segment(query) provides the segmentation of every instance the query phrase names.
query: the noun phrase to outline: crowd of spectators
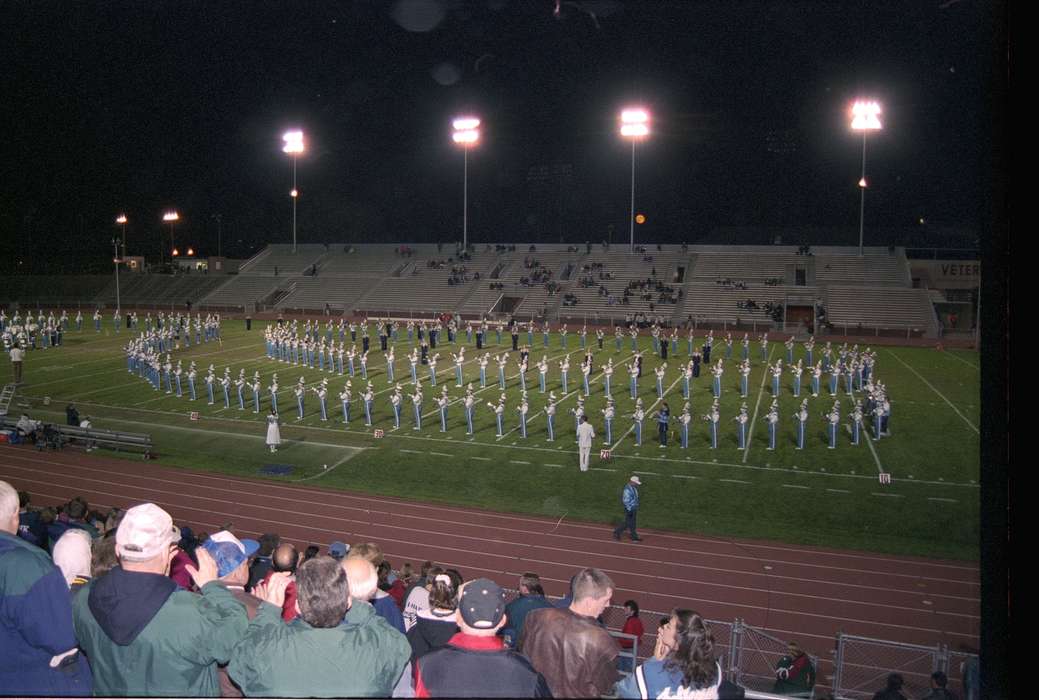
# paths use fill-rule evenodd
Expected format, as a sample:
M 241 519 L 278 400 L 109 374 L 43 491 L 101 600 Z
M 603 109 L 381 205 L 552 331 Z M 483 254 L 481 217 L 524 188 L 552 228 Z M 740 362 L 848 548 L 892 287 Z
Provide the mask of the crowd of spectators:
M 15 694 L 217 696 L 353 696 L 586 697 L 623 691 L 617 660 L 621 649 L 599 619 L 612 598 L 614 583 L 601 571 L 586 568 L 573 577 L 570 594 L 555 606 L 546 599 L 538 577 L 527 573 L 519 580 L 519 596 L 506 606 L 506 591 L 489 579 L 465 580 L 461 572 L 425 562 L 416 576 L 409 564 L 395 572 L 376 544 L 334 542 L 324 554 L 314 545 L 303 554 L 273 533 L 254 541 L 238 537 L 227 527 L 209 535 L 175 527 L 168 513 L 151 503 L 105 514 L 92 511 L 83 499 L 74 499 L 60 509 L 62 530 L 48 528 L 27 497 L 0 481 L 0 605 L 5 613 L 4 647 L 18 671 L 0 671 L 5 691 Z M 721 678 L 703 678 L 689 683 L 717 683 Z M 629 687 L 623 697 L 642 697 Z
M 725 679 L 711 627 L 693 610 L 676 608 L 657 626 L 654 653 L 637 665 L 632 656 L 646 632 L 636 600 L 624 601 L 625 619 L 620 639 L 610 634 L 602 618 L 616 590 L 612 579 L 600 569 L 584 568 L 571 577 L 569 593 L 559 601 L 548 600 L 537 573 L 523 573 L 512 601 L 499 583 L 485 578 L 466 579 L 460 571 L 425 561 L 416 572 L 409 563 L 395 570 L 377 544 L 333 542 L 326 550 L 312 544 L 302 552 L 272 532 L 254 540 L 238 537 L 228 524 L 210 535 L 175 526 L 170 515 L 152 502 L 101 514 L 79 497 L 61 507 L 49 525 L 24 495 L 0 480 L 0 608 L 5 620 L 0 639 L 6 658 L 0 670 L 4 693 L 25 695 L 357 697 L 671 697 L 742 698 L 745 690 Z M 778 662 L 774 692 L 799 696 L 815 686 L 815 665 L 794 643 Z M 933 674 L 931 699 L 950 698 L 944 673 Z M 892 677 L 879 698 L 900 698 L 901 677 Z

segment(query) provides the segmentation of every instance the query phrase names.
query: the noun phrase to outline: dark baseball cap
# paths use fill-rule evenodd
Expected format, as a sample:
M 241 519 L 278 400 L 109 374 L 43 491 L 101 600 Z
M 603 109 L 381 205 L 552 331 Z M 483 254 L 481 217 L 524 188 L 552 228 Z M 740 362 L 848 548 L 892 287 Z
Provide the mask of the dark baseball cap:
M 466 624 L 474 628 L 487 629 L 496 627 L 504 616 L 505 608 L 505 594 L 502 588 L 495 582 L 485 578 L 479 578 L 464 584 L 458 608 Z

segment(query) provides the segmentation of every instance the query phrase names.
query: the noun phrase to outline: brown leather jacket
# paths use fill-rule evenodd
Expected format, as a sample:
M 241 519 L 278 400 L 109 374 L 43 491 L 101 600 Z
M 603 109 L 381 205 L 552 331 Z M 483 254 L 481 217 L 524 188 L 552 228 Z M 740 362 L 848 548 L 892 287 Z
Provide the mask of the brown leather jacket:
M 616 671 L 615 662 L 618 652 L 618 645 L 605 629 L 592 618 L 578 615 L 567 609 L 545 608 L 531 611 L 526 618 L 517 649 L 529 658 L 535 669 L 545 677 L 554 697 L 559 698 L 597 697 L 610 692 L 621 675 Z

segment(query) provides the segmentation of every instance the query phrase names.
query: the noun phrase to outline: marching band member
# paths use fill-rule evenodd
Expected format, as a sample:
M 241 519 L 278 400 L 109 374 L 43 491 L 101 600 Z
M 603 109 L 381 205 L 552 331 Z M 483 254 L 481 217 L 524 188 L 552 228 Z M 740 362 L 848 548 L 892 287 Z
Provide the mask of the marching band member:
M 542 359 L 537 364 L 539 375 L 539 385 L 540 393 L 544 393 L 546 390 L 546 379 L 549 366 L 547 358 L 547 355 L 543 355 Z
M 365 414 L 366 418 L 365 425 L 370 426 L 373 424 L 372 417 L 375 392 L 372 383 L 368 381 L 362 398 L 364 403 Z
M 414 410 L 415 422 L 413 430 L 421 430 L 422 406 L 423 400 L 421 384 L 415 383 L 415 393 L 411 395 Z
M 352 397 L 351 386 L 351 381 L 347 380 L 342 391 L 339 395 L 344 424 L 349 424 L 350 420 L 350 406 Z M 399 414 L 397 420 L 399 428 Z
M 722 383 L 722 378 L 724 371 L 721 358 L 720 357 L 712 369 L 713 379 L 713 391 L 715 399 L 719 399 L 721 395 Z
M 519 414 L 520 426 L 520 433 L 523 438 L 527 437 L 526 423 L 527 415 L 529 411 L 529 407 L 527 393 L 524 389 L 521 393 L 521 399 L 517 410 Z
M 680 428 L 680 442 L 682 449 L 688 449 L 688 437 L 689 427 L 692 417 L 690 411 L 690 404 L 688 401 L 684 403 L 683 410 L 678 419 Z
M 305 384 L 305 379 L 301 376 L 297 385 L 294 390 L 294 392 L 297 402 L 298 416 L 296 421 L 302 421 L 304 417 Z
M 797 445 L 796 449 L 800 450 L 804 448 L 806 433 L 806 425 L 809 416 L 807 407 L 808 403 L 808 399 L 803 399 L 798 412 L 793 415 L 794 419 L 798 421 L 797 430 Z
M 667 365 L 666 362 L 658 365 L 655 369 L 657 391 L 659 399 L 663 399 L 664 392 L 663 383 Z
M 568 393 L 567 384 L 568 372 L 570 365 L 570 357 L 568 353 L 559 364 L 561 373 L 561 383 L 562 391 L 564 394 Z
M 746 433 L 748 420 L 749 420 L 747 404 L 743 402 L 739 410 L 739 414 L 733 419 L 737 424 L 737 439 L 738 449 L 746 449 Z
M 603 368 L 604 395 L 608 400 L 611 396 L 610 385 L 612 375 L 614 371 L 613 365 L 611 357 Z
M 779 416 L 778 407 L 778 400 L 773 399 L 766 420 L 768 428 L 769 441 L 769 445 L 766 449 L 771 451 L 776 449 L 776 443 L 777 437 Z
M 322 378 L 321 382 L 318 387 L 314 390 L 318 398 L 321 416 L 320 421 L 328 421 L 326 400 L 327 396 L 327 378 Z
M 605 439 L 604 444 L 609 446 L 612 442 L 612 423 L 615 416 L 615 403 L 612 398 L 608 398 L 606 407 L 602 411 L 604 417 L 605 429 Z
M 463 403 L 465 411 L 467 423 L 467 435 L 473 435 L 474 433 L 473 422 L 476 399 L 471 382 L 468 386 L 466 395 Z
M 488 402 L 487 405 L 495 414 L 497 427 L 497 437 L 499 438 L 503 437 L 503 416 L 505 408 L 506 394 L 502 393 L 497 405 Z
M 548 404 L 544 410 L 546 415 L 547 423 L 548 441 L 554 441 L 554 418 L 556 411 L 556 397 L 554 392 L 549 391 Z
M 633 424 L 635 435 L 635 446 L 637 447 L 641 446 L 641 439 L 643 422 L 645 415 L 642 399 L 637 399 L 635 409 L 631 416 L 633 420 Z
M 703 416 L 703 420 L 708 423 L 711 443 L 711 449 L 717 449 L 718 441 L 718 425 L 720 420 L 719 405 L 719 400 L 715 397 L 710 413 Z

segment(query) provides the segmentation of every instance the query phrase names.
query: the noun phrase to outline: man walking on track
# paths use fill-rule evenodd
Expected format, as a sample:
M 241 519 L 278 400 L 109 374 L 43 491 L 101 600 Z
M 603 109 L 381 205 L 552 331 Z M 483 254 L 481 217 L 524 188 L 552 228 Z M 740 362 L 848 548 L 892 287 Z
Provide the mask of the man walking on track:
M 581 415 L 580 419 L 580 423 L 577 429 L 577 433 L 579 449 L 579 458 L 580 470 L 584 472 L 589 470 L 589 458 L 592 445 L 592 441 L 595 436 L 594 429 L 588 421 L 586 415 Z
M 637 513 L 639 505 L 639 498 L 638 487 L 642 483 L 637 475 L 633 475 L 625 486 L 622 492 L 622 502 L 625 512 L 625 519 L 624 523 L 613 531 L 613 538 L 619 541 L 623 532 L 628 529 L 632 542 L 638 542 L 642 539 L 637 535 L 636 527 Z

